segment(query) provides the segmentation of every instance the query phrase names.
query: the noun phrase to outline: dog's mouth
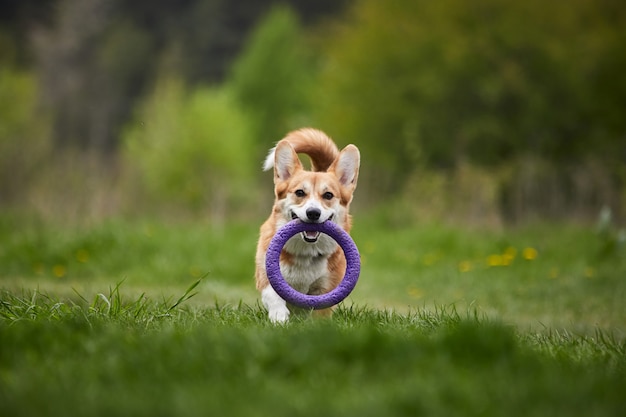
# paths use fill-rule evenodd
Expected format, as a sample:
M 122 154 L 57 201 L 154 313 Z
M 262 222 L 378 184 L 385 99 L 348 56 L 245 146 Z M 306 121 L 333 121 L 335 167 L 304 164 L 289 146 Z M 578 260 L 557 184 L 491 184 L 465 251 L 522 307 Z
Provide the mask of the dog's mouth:
M 317 242 L 321 233 L 318 231 L 304 231 L 300 233 L 304 241 L 308 243 L 313 243 Z M 291 211 L 290 215 L 291 215 L 292 220 L 299 219 L 299 218 L 295 212 Z M 332 220 L 334 216 L 334 214 L 328 218 L 328 220 Z
M 305 231 L 301 232 L 302 237 L 306 242 L 311 243 L 315 243 L 318 239 L 320 235 L 320 232 L 316 231 Z

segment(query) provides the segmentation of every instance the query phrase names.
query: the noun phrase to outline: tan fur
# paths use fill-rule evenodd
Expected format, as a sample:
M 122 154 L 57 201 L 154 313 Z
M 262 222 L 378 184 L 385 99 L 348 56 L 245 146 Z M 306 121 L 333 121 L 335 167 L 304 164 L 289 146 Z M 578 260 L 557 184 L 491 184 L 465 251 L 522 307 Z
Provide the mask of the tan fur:
M 274 163 L 275 200 L 271 214 L 261 227 L 256 254 L 256 288 L 262 293 L 269 285 L 265 267 L 265 256 L 270 242 L 278 228 L 290 221 L 295 212 L 303 221 L 310 221 L 301 217 L 307 206 L 319 208 L 323 216 L 328 216 L 345 230 L 349 232 L 352 224 L 349 208 L 358 177 L 359 153 L 355 145 L 349 145 L 340 152 L 332 140 L 321 131 L 308 128 L 292 132 L 279 142 L 266 161 L 266 169 Z M 315 243 L 305 243 L 303 239 L 290 247 L 289 242 L 301 236 L 295 235 L 284 247 L 280 257 L 281 269 L 288 268 L 290 274 L 284 278 L 298 290 L 310 294 L 320 294 L 329 292 L 341 282 L 345 273 L 346 262 L 341 248 L 326 236 L 322 237 Z M 308 277 L 305 283 L 300 282 L 300 278 L 315 273 L 305 265 L 320 265 L 316 262 L 325 262 L 325 266 L 318 276 Z M 311 158 L 312 171 L 304 170 L 296 153 L 305 153 Z M 300 198 L 296 194 L 296 190 L 306 191 L 306 196 Z M 332 310 L 328 309 L 317 313 L 323 315 L 329 315 Z M 327 200 L 327 193 L 331 193 L 333 197 Z M 312 255 L 319 246 L 320 252 Z
M 312 165 L 312 171 L 318 172 L 327 170 L 339 154 L 339 150 L 333 141 L 325 134 L 318 130 L 310 128 L 305 128 L 290 133 L 284 140 L 288 142 L 294 149 L 296 153 L 304 153 L 310 157 Z

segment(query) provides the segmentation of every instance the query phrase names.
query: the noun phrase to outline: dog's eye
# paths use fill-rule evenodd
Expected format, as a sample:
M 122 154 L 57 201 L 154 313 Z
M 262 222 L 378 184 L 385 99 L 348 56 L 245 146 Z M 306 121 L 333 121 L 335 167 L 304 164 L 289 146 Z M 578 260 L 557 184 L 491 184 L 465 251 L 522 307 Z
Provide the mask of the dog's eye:
M 324 199 L 329 200 L 333 199 L 334 196 L 333 193 L 329 192 L 325 192 L 322 196 Z
M 300 189 L 296 190 L 294 194 L 298 197 L 304 197 L 306 194 L 304 190 Z

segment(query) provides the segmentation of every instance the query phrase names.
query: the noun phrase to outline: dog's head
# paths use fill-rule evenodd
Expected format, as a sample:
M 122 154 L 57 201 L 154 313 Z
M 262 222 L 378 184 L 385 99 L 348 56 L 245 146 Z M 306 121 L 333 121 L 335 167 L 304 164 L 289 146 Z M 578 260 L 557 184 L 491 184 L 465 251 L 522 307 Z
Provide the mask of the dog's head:
M 274 177 L 276 200 L 275 210 L 279 210 L 280 223 L 284 224 L 293 219 L 299 219 L 304 222 L 315 223 L 321 223 L 328 220 L 335 222 L 344 228 L 349 227 L 349 206 L 357 183 L 360 161 L 360 155 L 357 147 L 353 145 L 346 146 L 339 154 L 326 172 L 312 172 L 304 169 L 294 149 L 288 142 L 284 141 L 277 145 L 274 156 Z M 316 243 L 320 237 L 320 232 L 302 232 L 301 236 L 305 243 Z

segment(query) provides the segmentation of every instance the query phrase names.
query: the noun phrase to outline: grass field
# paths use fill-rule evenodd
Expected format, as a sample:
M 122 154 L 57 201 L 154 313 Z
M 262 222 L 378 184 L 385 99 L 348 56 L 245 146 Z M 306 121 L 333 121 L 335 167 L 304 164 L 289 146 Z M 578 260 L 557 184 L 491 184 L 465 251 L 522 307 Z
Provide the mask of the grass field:
M 298 317 L 285 327 L 272 326 L 258 303 L 252 280 L 257 225 L 230 225 L 217 232 L 205 224 L 117 220 L 86 228 L 52 226 L 13 216 L 0 217 L 0 414 L 15 416 L 50 415 L 182 415 L 315 415 L 370 416 L 390 415 L 547 416 L 562 415 L 601 416 L 626 415 L 626 255 L 616 242 L 616 230 L 563 225 L 539 225 L 504 231 L 469 230 L 435 225 L 392 227 L 376 216 L 359 217 L 352 234 L 361 252 L 363 268 L 356 290 L 329 321 Z

